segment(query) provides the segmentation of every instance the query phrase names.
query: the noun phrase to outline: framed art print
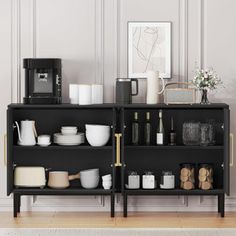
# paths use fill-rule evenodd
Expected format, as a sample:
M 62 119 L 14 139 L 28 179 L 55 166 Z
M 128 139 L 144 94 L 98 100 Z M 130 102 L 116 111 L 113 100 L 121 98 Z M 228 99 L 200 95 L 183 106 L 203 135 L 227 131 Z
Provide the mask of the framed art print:
M 152 70 L 159 71 L 160 76 L 163 78 L 171 78 L 171 22 L 128 22 L 128 78 L 146 78 L 146 71 Z

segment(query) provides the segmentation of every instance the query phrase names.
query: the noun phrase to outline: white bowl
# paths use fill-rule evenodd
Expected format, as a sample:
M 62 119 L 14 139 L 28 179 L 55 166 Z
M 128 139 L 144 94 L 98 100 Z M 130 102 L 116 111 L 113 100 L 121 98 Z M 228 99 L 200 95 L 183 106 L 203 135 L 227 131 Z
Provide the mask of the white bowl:
M 99 176 L 99 169 L 97 168 L 93 169 L 84 170 L 80 171 L 80 176 Z
M 85 125 L 86 131 L 97 132 L 103 132 L 110 131 L 110 128 L 112 127 L 105 125 L 99 125 L 87 124 Z
M 81 178 L 80 179 L 81 185 L 82 187 L 88 189 L 93 189 L 98 187 L 99 181 L 99 176 L 95 176 L 89 177 L 83 175 L 79 177 Z
M 109 131 L 103 132 L 94 132 L 86 131 L 86 136 L 88 143 L 92 146 L 102 146 L 106 145 L 109 140 L 110 136 L 110 129 Z
M 61 129 L 61 133 L 64 135 L 76 135 L 77 133 L 77 129 L 72 130 L 74 129 L 69 130 L 71 129 Z
M 62 126 L 61 129 L 66 130 L 66 129 L 69 130 L 69 129 L 72 130 L 76 129 L 77 131 L 77 127 L 75 126 Z

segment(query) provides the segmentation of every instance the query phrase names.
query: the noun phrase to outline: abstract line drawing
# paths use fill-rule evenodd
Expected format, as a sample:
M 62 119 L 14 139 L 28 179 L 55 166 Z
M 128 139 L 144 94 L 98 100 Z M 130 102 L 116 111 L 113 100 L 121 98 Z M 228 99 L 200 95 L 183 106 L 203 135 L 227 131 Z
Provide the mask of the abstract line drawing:
M 171 78 L 171 22 L 129 22 L 128 25 L 128 76 L 131 78 L 146 78 L 146 71 L 150 70 L 159 71 L 161 77 L 166 78 Z

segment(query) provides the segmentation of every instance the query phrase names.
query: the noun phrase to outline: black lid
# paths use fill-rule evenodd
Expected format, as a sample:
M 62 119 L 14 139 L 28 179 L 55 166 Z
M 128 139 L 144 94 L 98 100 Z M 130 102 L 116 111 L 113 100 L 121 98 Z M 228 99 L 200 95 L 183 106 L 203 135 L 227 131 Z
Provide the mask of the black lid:
M 23 68 L 28 69 L 35 69 L 39 68 L 46 69 L 51 69 L 56 68 L 60 69 L 61 67 L 61 59 L 57 58 L 26 58 L 24 59 L 23 60 Z

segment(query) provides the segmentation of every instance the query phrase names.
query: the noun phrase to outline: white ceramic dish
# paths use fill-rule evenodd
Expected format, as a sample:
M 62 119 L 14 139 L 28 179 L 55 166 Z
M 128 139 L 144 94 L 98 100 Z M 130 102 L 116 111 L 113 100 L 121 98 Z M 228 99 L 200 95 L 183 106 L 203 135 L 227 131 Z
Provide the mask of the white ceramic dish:
M 46 143 L 40 143 L 38 142 L 37 144 L 42 147 L 46 147 L 52 144 L 50 143 L 52 142 Z
M 100 177 L 95 175 L 96 176 L 91 176 L 87 177 L 89 176 L 80 175 L 80 179 L 81 185 L 83 188 L 89 189 L 93 189 L 98 187 Z
M 84 143 L 84 133 L 78 133 L 75 135 L 64 135 L 60 133 L 55 133 L 54 136 L 54 143 L 61 145 L 79 145 L 83 143 Z
M 102 146 L 106 145 L 110 138 L 110 130 L 106 132 L 97 132 L 87 131 L 86 129 L 86 136 L 88 143 L 92 146 Z
M 80 175 L 82 176 L 83 175 L 91 175 L 89 176 L 94 175 L 99 176 L 99 169 L 97 168 L 92 169 L 84 170 L 80 171 Z

